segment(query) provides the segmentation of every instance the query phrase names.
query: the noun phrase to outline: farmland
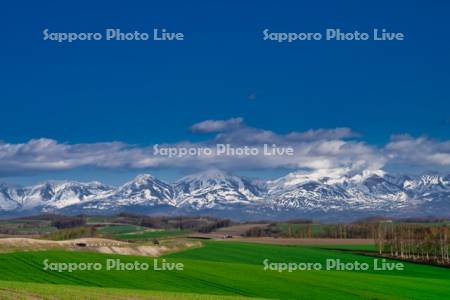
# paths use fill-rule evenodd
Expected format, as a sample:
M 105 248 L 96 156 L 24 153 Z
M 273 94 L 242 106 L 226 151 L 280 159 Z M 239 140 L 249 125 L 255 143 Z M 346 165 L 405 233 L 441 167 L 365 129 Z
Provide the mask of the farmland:
M 176 229 L 169 230 L 159 229 L 151 229 L 140 226 L 130 225 L 116 225 L 114 226 L 110 226 L 100 227 L 97 231 L 97 233 L 116 239 L 121 240 L 137 240 L 137 241 L 154 239 L 159 238 L 163 238 L 183 235 L 188 233 L 188 231 Z
M 101 234 L 121 234 L 145 230 L 145 227 L 132 225 L 117 225 L 115 226 L 107 226 L 101 227 L 96 231 Z
M 87 217 L 44 216 L 2 221 L 0 227 L 5 231 L 0 242 L 0 299 L 43 299 L 47 298 L 66 299 L 193 299 L 235 299 L 242 298 L 297 299 L 446 299 L 450 292 L 450 270 L 444 265 L 428 265 L 423 261 L 416 263 L 388 258 L 388 251 L 379 258 L 379 235 L 375 234 L 382 228 L 395 228 L 399 233 L 395 236 L 398 243 L 411 242 L 410 235 L 400 235 L 405 229 L 418 228 L 422 230 L 444 228 L 440 222 L 432 225 L 417 223 L 383 223 L 327 224 L 305 223 L 301 220 L 285 222 L 233 223 L 229 221 L 205 217 L 152 217 L 125 214 L 111 217 Z M 56 265 L 71 263 L 77 265 L 100 265 L 98 269 L 68 271 L 43 268 L 52 263 Z M 109 261 L 118 261 L 125 265 L 148 264 L 148 270 L 106 268 Z M 329 261 L 336 261 L 340 265 L 367 264 L 367 269 L 328 268 Z M 164 263 L 170 265 L 181 264 L 182 268 L 160 270 Z M 290 271 L 276 267 L 284 264 L 296 267 Z M 322 268 L 298 270 L 304 265 L 314 265 Z M 375 270 L 375 259 L 383 268 Z M 388 246 L 389 236 L 381 240 Z M 399 264 L 403 267 L 389 269 Z
M 116 258 L 126 262 L 138 261 L 152 263 L 152 258 L 112 255 L 84 252 L 49 251 L 33 252 L 17 252 L 0 255 L 0 278 L 3 289 L 17 288 L 23 281 L 30 293 L 40 293 L 38 287 L 31 284 L 49 284 L 53 287 L 60 284 L 75 289 L 80 286 L 84 293 L 96 292 L 85 287 L 116 288 L 115 292 L 120 294 L 122 289 L 129 289 L 130 295 L 142 295 L 147 291 L 159 291 L 156 293 L 183 293 L 203 295 L 234 296 L 287 299 L 355 299 L 360 298 L 401 299 L 410 298 L 445 299 L 450 293 L 450 271 L 444 268 L 408 263 L 404 263 L 405 271 L 312 271 L 278 272 L 263 269 L 263 260 L 267 259 L 274 262 L 317 262 L 324 263 L 326 259 L 334 258 L 346 262 L 358 261 L 370 263 L 373 258 L 348 252 L 318 247 L 269 245 L 232 242 L 205 241 L 203 247 L 170 254 L 163 257 L 168 261 L 184 263 L 184 271 L 121 271 L 113 270 L 61 272 L 47 271 L 43 270 L 42 262 L 46 259 L 53 262 L 101 262 L 108 258 Z
M 6 282 L 0 281 L 0 294 L 3 299 L 42 299 L 60 299 L 64 300 L 75 299 L 100 299 L 104 300 L 127 299 L 132 300 L 149 299 L 150 296 L 152 300 L 244 300 L 250 298 L 244 297 L 211 295 L 167 292 L 136 290 L 132 290 L 131 295 L 129 289 L 104 288 L 66 285 L 43 284 L 16 282 Z
M 177 230 L 158 230 L 154 231 L 149 231 L 137 232 L 127 233 L 117 234 L 113 236 L 118 239 L 133 240 L 141 240 L 157 238 L 161 238 L 182 235 L 188 233 L 187 231 Z

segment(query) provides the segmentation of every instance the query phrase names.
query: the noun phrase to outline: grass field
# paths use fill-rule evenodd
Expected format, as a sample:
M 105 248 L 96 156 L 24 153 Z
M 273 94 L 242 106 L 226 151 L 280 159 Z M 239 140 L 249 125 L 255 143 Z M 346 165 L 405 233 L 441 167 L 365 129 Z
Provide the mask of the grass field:
M 450 294 L 450 269 L 407 263 L 404 271 L 310 271 L 280 272 L 263 270 L 263 260 L 268 259 L 273 262 L 323 262 L 330 258 L 339 258 L 343 262 L 351 262 L 355 260 L 372 263 L 373 258 L 348 252 L 317 247 L 287 246 L 211 241 L 206 241 L 204 247 L 171 254 L 164 257 L 168 262 L 183 262 L 184 271 L 89 271 L 59 272 L 43 270 L 43 260 L 48 258 L 50 262 L 101 262 L 108 258 L 118 258 L 123 262 L 141 261 L 151 263 L 153 259 L 142 257 L 122 256 L 83 252 L 48 251 L 38 252 L 23 252 L 0 254 L 0 294 L 14 293 L 15 288 L 32 294 L 45 295 L 61 285 L 62 290 L 69 290 L 65 295 L 75 294 L 86 295 L 90 299 L 104 292 L 109 295 L 115 295 L 120 298 L 121 293 L 138 298 L 145 297 L 147 292 L 154 293 L 154 299 L 193 299 L 214 299 L 214 295 L 286 299 L 446 299 Z M 177 293 L 188 293 L 185 298 Z M 207 298 L 189 298 L 203 295 Z M 101 297 L 97 299 L 109 299 Z
M 148 299 L 157 300 L 240 300 L 251 299 L 246 297 L 210 295 L 202 294 L 179 293 L 138 290 L 121 289 L 109 288 L 103 288 L 82 286 L 47 284 L 17 282 L 9 281 L 10 282 L 0 281 L 0 293 L 1 299 L 60 299 L 64 300 L 75 299 L 90 299 L 113 300 L 121 299 L 134 300 Z
M 108 235 L 115 239 L 128 240 L 142 240 L 159 238 L 163 238 L 181 235 L 188 233 L 187 231 L 179 230 L 150 230 L 145 227 L 133 225 L 117 225 L 113 226 L 106 226 L 98 228 L 97 231 L 99 234 Z
M 335 244 L 337 245 L 331 244 L 328 245 L 316 245 L 315 247 L 326 249 L 334 249 L 362 251 L 369 252 L 375 252 L 376 250 L 376 246 L 374 245 L 362 245 L 342 244 Z
M 141 226 L 131 225 L 118 225 L 114 226 L 107 226 L 101 227 L 97 229 L 97 232 L 103 234 L 120 234 L 133 232 L 145 230 L 146 228 Z
M 157 238 L 161 238 L 177 236 L 182 235 L 188 233 L 187 231 L 179 230 L 157 230 L 155 231 L 134 232 L 124 233 L 114 234 L 113 237 L 117 239 L 130 240 L 140 240 Z

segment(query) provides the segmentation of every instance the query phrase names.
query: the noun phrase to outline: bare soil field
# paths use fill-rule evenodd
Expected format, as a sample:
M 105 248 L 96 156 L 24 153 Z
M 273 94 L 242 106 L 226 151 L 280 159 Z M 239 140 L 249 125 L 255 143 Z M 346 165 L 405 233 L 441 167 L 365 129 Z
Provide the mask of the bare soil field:
M 19 251 L 31 251 L 55 249 L 61 249 L 77 251 L 88 251 L 112 254 L 147 256 L 156 257 L 166 253 L 179 251 L 187 248 L 200 247 L 201 243 L 198 241 L 183 240 L 179 239 L 173 241 L 169 240 L 164 243 L 165 244 L 159 245 L 136 243 L 129 243 L 110 239 L 96 238 L 82 238 L 70 240 L 58 241 L 45 240 L 41 239 L 23 238 L 0 238 L 0 253 Z
M 264 227 L 268 225 L 269 224 L 238 224 L 240 225 L 235 225 L 227 227 L 221 228 L 210 233 L 194 233 L 189 235 L 189 237 L 200 238 L 204 238 L 221 239 L 227 236 L 236 237 L 238 237 L 253 227 Z
M 344 239 L 322 238 L 284 238 L 262 237 L 251 238 L 239 237 L 229 239 L 227 240 L 241 241 L 255 243 L 273 244 L 284 245 L 374 245 L 374 239 Z
M 223 233 L 222 234 L 217 231 L 216 232 L 205 234 L 199 234 L 191 235 L 192 238 L 209 239 L 231 241 L 245 242 L 252 243 L 258 243 L 280 245 L 374 245 L 374 239 L 344 239 L 322 238 L 285 238 L 263 237 L 243 237 L 238 235 L 234 235 L 230 238 L 225 237 Z

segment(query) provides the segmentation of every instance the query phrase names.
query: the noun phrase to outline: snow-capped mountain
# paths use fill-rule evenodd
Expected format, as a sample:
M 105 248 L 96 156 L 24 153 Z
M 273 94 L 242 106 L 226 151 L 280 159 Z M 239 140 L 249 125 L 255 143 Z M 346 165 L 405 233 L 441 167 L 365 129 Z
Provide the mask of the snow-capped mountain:
M 16 208 L 26 211 L 27 210 L 47 210 L 60 209 L 72 205 L 90 201 L 107 193 L 115 189 L 97 182 L 82 183 L 73 181 L 50 181 L 30 187 L 20 188 L 10 188 L 9 190 L 10 199 L 17 203 Z M 3 201 L 1 201 L 0 205 L 3 205 Z
M 422 193 L 435 192 L 444 191 L 448 191 L 450 187 L 450 175 L 445 177 L 439 175 L 435 173 L 428 173 L 423 175 L 418 178 L 404 177 L 401 183 L 402 186 L 405 190 L 414 192 L 415 193 L 419 192 Z
M 105 214 L 129 211 L 144 213 L 219 213 L 223 216 L 244 218 L 248 216 L 269 217 L 294 217 L 317 216 L 325 218 L 338 214 L 363 216 L 373 214 L 386 214 L 411 216 L 424 215 L 450 215 L 450 176 L 429 173 L 418 176 L 406 175 L 393 175 L 380 171 L 367 171 L 354 175 L 328 173 L 328 174 L 296 172 L 272 181 L 255 181 L 214 170 L 186 176 L 172 184 L 160 180 L 150 175 L 141 175 L 118 187 L 111 187 L 97 182 L 83 183 L 71 181 L 51 181 L 24 188 L 0 183 L 0 212 L 3 216 L 44 212 L 59 212 L 72 214 L 87 213 L 98 213 Z
M 176 206 L 175 198 L 173 186 L 157 179 L 151 175 L 143 174 L 144 175 L 139 175 L 132 180 L 117 188 L 101 195 L 88 202 L 78 204 L 75 210 L 85 210 L 94 211 L 98 210 L 103 211 L 113 211 L 120 210 L 124 208 L 134 206 L 153 207 L 163 205 Z
M 274 209 L 292 209 L 332 211 L 359 210 L 388 210 L 403 207 L 407 199 L 407 195 L 403 189 L 392 181 L 391 177 L 381 172 L 365 172 L 354 176 L 322 177 L 312 176 L 308 174 L 300 173 L 293 173 L 269 183 L 268 197 L 275 200 L 271 204 Z
M 152 176 L 147 174 L 137 176 L 134 180 L 133 180 L 119 187 L 115 193 L 113 197 L 118 200 L 127 199 L 141 203 L 144 199 L 148 201 L 149 200 L 155 204 L 164 203 L 175 204 L 173 201 L 174 198 L 173 187 L 169 184 L 159 180 Z
M 177 206 L 182 207 L 187 207 L 197 209 L 206 209 L 210 208 L 219 209 L 224 209 L 231 205 L 245 205 L 256 204 L 262 200 L 262 192 L 257 186 L 253 184 L 247 179 L 229 175 L 223 172 L 216 170 L 212 170 L 184 177 L 175 183 L 175 192 L 177 196 Z
M 19 202 L 17 200 L 21 198 L 22 196 L 22 191 L 13 187 L 11 187 L 5 184 L 0 184 L 0 211 L 9 211 L 14 210 L 19 208 L 20 206 Z

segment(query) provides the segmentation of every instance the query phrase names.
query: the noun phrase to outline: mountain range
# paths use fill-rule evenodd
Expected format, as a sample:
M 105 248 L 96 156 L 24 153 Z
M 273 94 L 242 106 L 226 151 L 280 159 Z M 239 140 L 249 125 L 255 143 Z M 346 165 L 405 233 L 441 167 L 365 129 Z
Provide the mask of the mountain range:
M 339 220 L 349 220 L 378 215 L 399 217 L 438 216 L 450 216 L 450 175 L 445 176 L 437 173 L 427 173 L 420 175 L 394 175 L 379 171 L 367 171 L 354 175 L 324 175 L 301 172 L 294 172 L 275 180 L 263 181 L 234 176 L 218 170 L 213 170 L 187 176 L 173 183 L 167 183 L 147 174 L 140 175 L 119 187 L 108 186 L 99 182 L 51 181 L 27 187 L 12 186 L 4 183 L 0 185 L 0 216 L 5 217 L 47 213 L 82 214 L 111 214 L 125 211 L 148 214 L 205 214 L 236 219 L 259 219 L 312 218 L 332 221 Z

